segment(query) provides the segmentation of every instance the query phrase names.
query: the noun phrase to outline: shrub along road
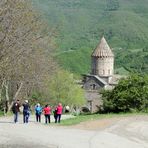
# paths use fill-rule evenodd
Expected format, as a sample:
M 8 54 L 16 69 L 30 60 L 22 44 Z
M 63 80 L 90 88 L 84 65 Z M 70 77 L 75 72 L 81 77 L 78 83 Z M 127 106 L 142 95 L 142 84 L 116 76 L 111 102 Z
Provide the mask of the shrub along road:
M 43 123 L 36 123 L 33 117 L 30 123 L 26 124 L 22 124 L 22 117 L 20 117 L 20 122 L 16 124 L 12 123 L 13 117 L 4 117 L 0 118 L 0 147 L 3 148 L 61 148 L 100 148 L 140 148 L 148 148 L 148 116 L 144 115 L 137 116 L 113 118 L 109 119 L 102 119 L 94 121 L 89 121 L 82 123 L 78 125 L 65 127 L 62 126 L 46 125 Z M 69 116 L 63 116 L 64 118 Z

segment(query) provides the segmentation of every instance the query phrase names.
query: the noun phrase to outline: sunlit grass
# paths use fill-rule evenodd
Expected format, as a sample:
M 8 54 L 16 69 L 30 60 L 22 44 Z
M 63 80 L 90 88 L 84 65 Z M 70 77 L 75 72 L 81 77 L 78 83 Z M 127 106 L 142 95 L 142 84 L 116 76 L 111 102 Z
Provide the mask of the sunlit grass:
M 111 113 L 109 114 L 100 114 L 84 115 L 80 115 L 76 116 L 73 118 L 62 120 L 61 119 L 61 124 L 59 124 L 63 126 L 74 125 L 79 124 L 79 123 L 87 121 L 99 120 L 108 118 L 112 118 L 116 117 L 114 118 L 123 117 L 133 116 L 140 115 L 148 115 L 145 113 L 123 113 L 117 114 Z
M 0 117 L 4 115 L 4 114 L 1 110 L 0 113 Z

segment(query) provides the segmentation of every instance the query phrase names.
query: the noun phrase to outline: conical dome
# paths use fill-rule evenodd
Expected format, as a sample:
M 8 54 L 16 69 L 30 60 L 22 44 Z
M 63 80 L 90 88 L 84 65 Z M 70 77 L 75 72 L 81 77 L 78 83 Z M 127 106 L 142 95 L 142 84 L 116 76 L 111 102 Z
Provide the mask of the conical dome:
M 92 54 L 93 57 L 101 57 L 99 58 L 104 57 L 113 57 L 114 55 L 107 42 L 103 36 L 102 38 L 99 45 L 97 47 Z

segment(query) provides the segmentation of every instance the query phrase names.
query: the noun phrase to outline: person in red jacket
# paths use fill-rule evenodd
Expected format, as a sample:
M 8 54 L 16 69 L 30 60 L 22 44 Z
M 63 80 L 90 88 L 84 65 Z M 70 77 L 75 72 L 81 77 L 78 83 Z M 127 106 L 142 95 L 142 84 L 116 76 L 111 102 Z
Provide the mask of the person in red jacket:
M 43 110 L 45 117 L 45 121 L 46 125 L 48 123 L 50 123 L 50 119 L 51 109 L 49 105 L 47 104 Z
M 60 102 L 56 108 L 56 114 L 55 123 L 57 123 L 57 120 L 59 124 L 61 120 L 61 116 L 62 114 L 63 108 L 61 103 Z

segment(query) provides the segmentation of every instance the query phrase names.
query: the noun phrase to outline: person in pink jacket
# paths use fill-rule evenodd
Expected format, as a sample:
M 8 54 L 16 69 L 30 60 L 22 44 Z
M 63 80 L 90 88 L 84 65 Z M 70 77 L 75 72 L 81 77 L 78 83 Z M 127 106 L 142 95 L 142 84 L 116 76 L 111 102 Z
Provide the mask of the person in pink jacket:
M 62 115 L 63 108 L 61 103 L 60 102 L 56 108 L 56 114 L 55 123 L 58 123 L 56 122 L 60 123 L 61 119 L 61 115 Z
M 49 105 L 48 104 L 44 107 L 43 112 L 44 110 L 45 119 L 45 123 L 47 123 L 45 124 L 50 123 L 50 119 L 51 109 Z

